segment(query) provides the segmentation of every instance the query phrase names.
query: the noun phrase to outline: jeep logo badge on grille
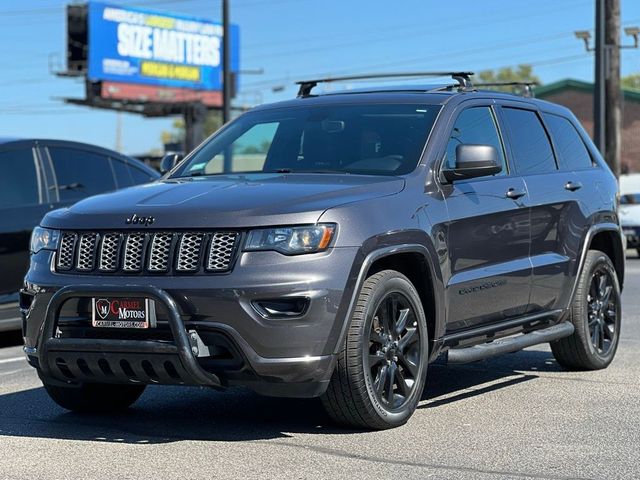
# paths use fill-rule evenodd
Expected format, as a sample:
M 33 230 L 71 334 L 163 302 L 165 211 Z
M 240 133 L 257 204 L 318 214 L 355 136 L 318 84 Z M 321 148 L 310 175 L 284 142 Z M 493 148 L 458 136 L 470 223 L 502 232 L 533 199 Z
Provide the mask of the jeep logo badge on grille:
M 138 216 L 137 214 L 133 214 L 132 216 L 126 219 L 126 224 L 128 225 L 132 224 L 148 226 L 152 225 L 155 221 L 155 218 L 152 216 Z

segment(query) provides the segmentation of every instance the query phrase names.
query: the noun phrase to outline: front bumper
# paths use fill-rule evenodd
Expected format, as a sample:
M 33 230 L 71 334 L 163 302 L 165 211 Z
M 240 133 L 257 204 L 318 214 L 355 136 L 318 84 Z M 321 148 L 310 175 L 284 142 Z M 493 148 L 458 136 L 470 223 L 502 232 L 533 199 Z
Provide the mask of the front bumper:
M 308 257 L 286 257 L 270 252 L 245 254 L 232 274 L 206 277 L 152 277 L 136 278 L 60 275 L 42 267 L 51 261 L 48 254 L 34 260 L 27 276 L 21 299 L 26 353 L 45 381 L 207 385 L 218 388 L 234 385 L 245 385 L 265 395 L 309 397 L 319 395 L 325 390 L 333 370 L 335 350 L 350 296 L 347 286 L 356 253 L 355 249 L 336 249 Z M 153 338 L 144 338 L 137 332 L 122 331 L 104 338 L 96 338 L 96 330 L 86 326 L 88 318 L 83 318 L 82 299 L 97 296 L 130 296 L 134 294 L 155 300 L 159 324 Z M 251 306 L 252 299 L 285 297 L 304 296 L 310 299 L 305 314 L 297 318 L 265 319 Z M 202 354 L 197 345 L 205 345 L 213 354 Z M 269 262 L 280 262 L 278 270 L 268 267 Z

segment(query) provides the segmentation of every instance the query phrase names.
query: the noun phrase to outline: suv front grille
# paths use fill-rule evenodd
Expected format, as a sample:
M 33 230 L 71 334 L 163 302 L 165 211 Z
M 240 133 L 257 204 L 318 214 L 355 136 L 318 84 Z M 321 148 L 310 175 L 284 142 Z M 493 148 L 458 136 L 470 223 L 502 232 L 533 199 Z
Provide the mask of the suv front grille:
M 197 273 L 204 272 L 219 273 L 229 271 L 232 267 L 240 237 L 239 232 L 74 232 L 64 231 L 62 235 L 57 253 L 56 270 L 60 272 L 137 274 L 144 273 Z

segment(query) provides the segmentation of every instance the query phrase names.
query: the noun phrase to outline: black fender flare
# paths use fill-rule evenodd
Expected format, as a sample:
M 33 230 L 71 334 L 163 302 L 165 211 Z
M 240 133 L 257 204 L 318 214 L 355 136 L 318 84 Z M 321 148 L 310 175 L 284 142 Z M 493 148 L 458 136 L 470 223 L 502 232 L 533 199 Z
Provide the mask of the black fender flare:
M 392 238 L 386 238 L 384 243 L 380 244 L 380 238 L 375 238 L 375 248 L 368 250 L 367 246 L 371 241 L 364 242 L 357 255 L 349 278 L 350 289 L 346 290 L 337 315 L 341 322 L 335 322 L 341 327 L 332 353 L 337 354 L 343 343 L 348 330 L 349 320 L 353 314 L 359 293 L 367 277 L 371 267 L 377 260 L 402 253 L 418 253 L 426 260 L 430 274 L 435 304 L 436 317 L 434 321 L 434 332 L 430 341 L 432 345 L 430 361 L 437 356 L 440 350 L 445 329 L 444 285 L 435 247 L 424 231 L 414 231 L 412 232 L 394 232 L 393 236 L 401 234 L 406 240 L 410 238 L 417 242 L 391 244 L 387 242 Z

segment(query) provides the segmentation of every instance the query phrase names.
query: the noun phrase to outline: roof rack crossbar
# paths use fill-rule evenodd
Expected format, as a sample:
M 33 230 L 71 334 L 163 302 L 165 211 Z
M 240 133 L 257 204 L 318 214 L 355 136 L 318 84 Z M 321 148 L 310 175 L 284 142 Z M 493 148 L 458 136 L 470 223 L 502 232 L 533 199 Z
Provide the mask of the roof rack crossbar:
M 512 81 L 510 82 L 490 82 L 480 83 L 473 85 L 476 87 L 498 87 L 505 86 L 523 87 L 523 92 L 522 96 L 532 98 L 536 97 L 533 88 L 539 85 L 539 83 L 534 81 Z
M 465 71 L 453 72 L 437 71 L 439 72 L 417 72 L 395 73 L 386 73 L 366 74 L 336 77 L 331 77 L 318 79 L 299 81 L 295 83 L 299 86 L 298 97 L 305 97 L 310 95 L 313 88 L 320 83 L 328 83 L 340 81 L 361 80 L 384 78 L 401 78 L 424 77 L 441 77 L 446 76 L 450 77 L 458 82 L 458 87 L 465 90 L 474 88 L 470 78 L 474 73 Z

